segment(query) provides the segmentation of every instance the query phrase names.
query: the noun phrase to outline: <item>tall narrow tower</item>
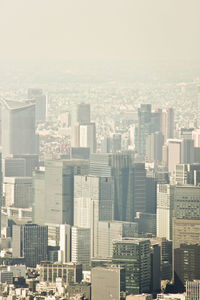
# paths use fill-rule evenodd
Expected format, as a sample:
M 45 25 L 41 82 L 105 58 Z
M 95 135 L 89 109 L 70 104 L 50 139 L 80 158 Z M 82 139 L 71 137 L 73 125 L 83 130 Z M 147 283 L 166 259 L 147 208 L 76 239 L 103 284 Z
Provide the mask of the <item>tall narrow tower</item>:
M 1 113 L 2 123 L 2 154 L 3 158 L 4 158 L 10 155 L 35 154 L 37 154 L 38 150 L 37 144 L 37 140 L 35 132 L 35 104 L 31 103 L 24 102 L 18 101 L 13 101 L 1 99 L 2 109 Z
M 164 137 L 164 138 L 165 143 L 167 139 L 171 139 L 174 138 L 174 112 L 173 108 L 167 108 L 162 110 L 162 133 Z

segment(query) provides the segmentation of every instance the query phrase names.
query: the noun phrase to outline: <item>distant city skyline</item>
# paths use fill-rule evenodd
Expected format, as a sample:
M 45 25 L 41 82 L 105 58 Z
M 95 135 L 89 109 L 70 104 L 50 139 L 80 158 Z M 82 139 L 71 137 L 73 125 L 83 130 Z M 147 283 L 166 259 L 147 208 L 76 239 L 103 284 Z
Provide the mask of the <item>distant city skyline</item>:
M 200 300 L 200 94 L 200 0 L 16 0 L 0 0 L 0 35 L 1 39 L 0 56 L 0 299 L 22 299 L 149 300 L 158 299 Z

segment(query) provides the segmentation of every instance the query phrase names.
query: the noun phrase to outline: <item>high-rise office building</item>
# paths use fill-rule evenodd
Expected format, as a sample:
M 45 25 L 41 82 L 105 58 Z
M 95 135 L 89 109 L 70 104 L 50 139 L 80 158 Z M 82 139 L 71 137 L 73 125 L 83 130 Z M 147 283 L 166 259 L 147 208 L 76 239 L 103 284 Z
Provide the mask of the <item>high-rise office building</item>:
M 162 133 L 164 137 L 164 140 L 166 143 L 167 139 L 173 139 L 174 137 L 174 127 L 175 129 L 174 120 L 174 112 L 173 108 L 167 108 L 162 110 Z
M 58 249 L 57 247 L 60 247 L 60 224 L 48 223 L 44 224 L 47 226 L 48 226 L 48 246 L 52 247 L 56 247 Z M 57 251 L 57 255 L 58 257 L 58 253 Z
M 168 139 L 162 150 L 162 156 L 163 164 L 168 167 L 168 171 L 171 175 L 175 175 L 176 165 L 179 164 L 183 163 L 187 164 L 189 163 L 191 164 L 195 162 L 195 151 L 194 144 L 193 140 L 189 139 Z
M 184 299 L 189 300 L 199 300 L 200 298 L 200 280 L 195 280 L 191 281 L 186 281 L 186 298 Z
M 32 219 L 34 223 L 40 225 L 44 225 L 45 221 L 44 219 L 46 207 L 45 200 L 45 171 L 43 170 L 36 170 L 33 172 L 32 185 L 32 195 L 33 199 L 32 208 Z
M 131 207 L 131 203 L 130 202 L 130 207 L 127 207 L 127 215 L 128 215 L 128 211 L 130 208 L 130 214 L 128 217 L 128 220 L 131 220 L 131 214 L 133 213 L 135 217 L 137 211 L 138 212 L 145 212 L 147 209 L 147 203 L 148 199 L 146 197 L 146 175 L 145 164 L 143 163 L 134 163 L 133 167 L 131 170 L 131 175 L 129 179 L 131 181 L 129 182 L 130 188 L 130 194 L 134 195 L 133 196 L 132 202 L 133 200 L 133 207 Z M 130 197 L 130 196 L 131 195 L 127 196 Z
M 175 190 L 174 205 L 174 217 L 178 219 L 195 219 L 200 220 L 200 186 L 186 185 L 184 186 L 176 186 Z
M 182 142 L 183 142 L 182 140 L 174 139 L 169 139 L 171 140 L 167 140 L 167 159 L 168 171 L 171 175 L 175 175 L 176 165 L 181 163 L 182 161 L 181 150 Z
M 158 109 L 154 110 L 151 114 L 151 132 L 160 132 L 162 127 L 162 109 Z
M 174 268 L 175 272 L 174 276 L 176 287 L 177 287 L 179 291 L 184 291 L 184 287 L 186 286 L 186 281 L 191 281 L 196 279 L 200 280 L 200 267 L 199 269 L 200 261 L 200 245 L 198 244 L 191 245 L 185 244 L 181 244 L 180 247 L 174 250 Z
M 35 104 L 28 103 L 24 102 L 15 101 L 1 100 L 2 108 L 2 153 L 4 158 L 10 155 L 37 154 L 38 150 L 38 143 L 37 138 L 35 132 Z
M 155 178 L 155 174 L 151 174 L 150 176 L 147 171 L 146 182 L 146 208 L 145 212 L 152 214 L 156 214 L 157 198 L 157 179 Z
M 88 147 L 71 147 L 70 152 L 70 158 L 73 159 L 85 159 L 89 160 L 90 154 L 90 148 Z
M 90 228 L 91 232 L 91 256 L 96 257 L 97 250 L 94 243 L 97 235 L 97 229 L 98 221 L 105 220 L 113 220 L 114 188 L 114 183 L 112 177 L 81 176 L 75 176 L 74 181 L 74 225 L 78 227 L 85 228 Z
M 150 291 L 151 285 L 151 256 L 150 241 L 147 239 L 125 239 L 121 241 L 115 241 L 113 244 L 113 256 L 112 260 L 114 264 L 122 265 L 125 269 L 125 280 L 126 290 L 127 294 L 135 294 L 146 293 Z
M 60 243 L 60 248 L 58 256 L 59 261 L 63 263 L 67 263 L 71 261 L 71 226 L 68 224 L 61 224 L 60 227 L 60 238 L 59 245 Z
M 194 130 L 194 128 L 180 128 L 179 131 L 179 138 L 182 139 L 190 139 L 191 141 L 192 137 L 192 133 Z
M 31 155 L 26 154 L 22 155 L 10 155 L 10 156 L 3 159 L 3 164 L 2 162 L 3 168 L 3 175 L 6 177 L 32 177 L 32 173 L 34 169 L 38 167 L 39 163 L 39 155 Z
M 112 265 L 110 265 L 106 267 L 98 267 L 92 268 L 91 276 L 92 290 L 92 299 L 99 300 L 108 300 L 112 299 L 119 300 L 125 299 L 125 294 L 123 298 L 123 294 L 125 293 L 126 286 L 125 285 L 125 271 L 123 267 Z
M 152 236 L 156 236 L 156 214 L 146 213 L 141 212 L 137 212 L 136 215 L 135 222 L 137 222 L 138 226 L 138 233 L 141 234 L 152 234 Z
M 111 138 L 109 137 L 104 137 L 101 141 L 101 153 L 111 153 L 112 151 L 111 142 Z
M 6 177 L 25 177 L 26 162 L 25 161 L 23 158 L 18 158 L 8 157 L 4 159 L 3 158 L 2 163 L 3 175 Z
M 180 244 L 193 244 L 200 243 L 200 231 L 199 233 L 200 225 L 200 186 L 193 186 L 187 185 L 185 186 L 176 186 L 174 197 L 174 207 L 173 230 L 173 245 L 174 249 L 179 248 Z
M 169 240 L 173 239 L 172 238 L 172 222 L 173 218 L 174 200 L 175 187 L 173 185 L 165 184 L 158 184 L 157 189 L 157 236 L 162 238 L 166 238 Z
M 111 144 L 111 148 L 113 153 L 115 153 L 119 151 L 121 151 L 121 149 L 122 139 L 121 134 L 114 133 L 113 135 L 112 133 Z
M 173 247 L 174 249 L 179 248 L 181 244 L 192 244 L 190 245 L 196 244 L 200 244 L 200 220 L 195 219 L 189 220 L 191 219 L 180 219 L 174 218 L 173 221 Z
M 189 184 L 188 179 L 188 166 L 190 165 L 186 164 L 177 164 L 176 167 L 176 183 L 179 184 L 183 185 L 185 184 Z
M 28 91 L 28 99 L 34 102 L 35 104 L 35 110 L 36 123 L 38 123 L 42 122 L 42 123 L 46 121 L 47 107 L 47 96 L 44 94 L 43 93 L 42 89 L 34 88 L 29 88 Z
M 198 163 L 194 164 L 180 164 L 176 165 L 176 183 L 179 184 L 183 185 L 187 184 L 198 185 L 200 182 L 200 164 Z
M 95 153 L 96 151 L 96 128 L 95 123 L 91 123 L 87 124 L 81 125 L 79 127 L 79 146 L 82 147 L 88 148 L 90 149 L 90 153 Z
M 28 208 L 32 206 L 32 178 L 30 177 L 4 177 L 4 181 L 3 183 L 4 187 L 5 205 L 7 206 L 11 206 L 19 208 Z
M 81 103 L 77 105 L 76 109 L 76 113 L 75 117 L 76 119 L 76 123 L 78 122 L 80 124 L 86 124 L 90 123 L 90 118 L 91 120 L 90 113 L 90 104 L 86 103 Z
M 162 170 L 163 169 L 159 170 L 156 170 L 155 173 L 155 179 L 158 185 L 159 183 L 162 184 L 169 184 L 169 175 L 167 171 L 166 170 Z
M 181 162 L 185 164 L 191 164 L 195 162 L 195 158 L 194 145 L 194 141 L 191 139 L 185 139 L 182 141 L 181 150 Z
M 38 169 L 39 163 L 39 155 L 37 154 L 22 154 L 20 155 L 13 155 L 13 159 L 23 159 L 25 162 L 25 174 L 24 176 L 28 177 L 32 177 L 32 173 L 37 167 Z
M 90 228 L 82 228 L 74 226 L 72 227 L 71 242 L 72 243 L 71 250 L 71 256 L 72 262 L 77 263 L 79 263 L 78 262 L 82 264 L 84 269 L 88 269 L 90 264 L 90 256 L 91 258 L 90 251 L 90 244 L 91 246 L 90 237 L 91 237 Z
M 161 273 L 161 280 L 167 280 L 171 281 L 172 277 L 172 241 L 170 241 L 165 238 L 158 238 L 158 237 L 155 239 L 157 244 L 158 242 L 159 244 L 161 249 L 160 253 L 161 267 L 160 269 Z
M 79 227 L 90 228 L 92 223 L 102 220 L 113 220 L 113 195 L 114 189 L 113 182 L 112 178 L 91 176 L 80 176 L 76 175 L 74 179 L 74 224 Z
M 138 110 L 138 125 L 135 129 L 135 145 L 137 152 L 142 159 L 146 158 L 146 154 L 148 159 L 153 159 L 153 154 L 156 158 L 156 160 L 161 161 L 161 145 L 169 139 L 174 139 L 174 112 L 172 108 L 163 109 L 158 109 L 152 112 L 151 109 L 151 104 L 142 104 Z
M 80 125 L 85 125 L 90 124 L 91 121 L 90 116 L 90 104 L 84 103 L 80 103 L 82 104 L 78 104 L 74 109 L 72 113 L 71 126 L 71 145 L 74 147 L 79 147 L 80 145 Z
M 33 177 L 33 194 L 34 198 L 33 203 L 34 208 L 33 211 L 33 221 L 39 224 L 68 224 L 73 225 L 74 205 L 74 175 L 81 174 L 86 174 L 88 169 L 88 161 L 84 160 L 78 160 L 53 160 L 45 161 L 45 170 L 44 174 L 41 172 L 36 172 Z M 45 191 L 42 193 L 38 192 L 40 191 Z
M 199 148 L 200 146 L 200 129 L 195 129 L 192 133 L 192 138 L 194 141 L 194 147 L 195 147 Z
M 161 249 L 160 244 L 154 241 L 151 241 L 151 287 L 150 289 L 152 293 L 155 293 L 160 291 L 161 283 Z
M 140 108 L 138 110 L 138 118 L 137 143 L 137 151 L 139 155 L 143 158 L 145 158 L 146 152 L 146 139 L 149 134 L 151 134 L 151 104 L 141 104 Z
M 174 278 L 176 287 L 181 291 L 184 287 L 187 280 L 200 279 L 195 277 L 195 271 L 191 268 L 193 268 L 192 264 L 196 264 L 200 260 L 199 254 L 199 250 L 194 250 L 196 249 L 194 245 L 200 245 L 200 187 L 198 186 L 186 185 L 184 186 L 176 186 L 175 192 L 174 203 L 173 233 L 173 240 L 174 262 L 173 266 L 174 268 Z M 186 258 L 188 252 L 188 258 Z M 191 262 L 190 260 L 191 256 L 192 258 Z
M 114 133 L 110 136 L 104 137 L 101 142 L 101 153 L 116 153 L 120 151 L 121 151 L 122 145 L 122 138 L 121 134 L 117 133 Z
M 151 162 L 158 161 L 156 162 L 161 162 L 162 160 L 162 148 L 164 144 L 164 138 L 161 132 L 154 132 L 147 136 L 146 141 L 146 157 L 147 161 Z
M 34 267 L 42 261 L 47 259 L 48 234 L 48 227 L 46 226 L 39 226 L 35 224 L 27 224 L 25 225 L 14 225 L 13 228 L 12 243 L 13 257 L 24 257 L 26 264 L 26 266 L 30 267 Z
M 114 181 L 114 219 L 124 221 L 134 221 L 134 217 L 137 211 L 144 212 L 146 209 L 146 172 L 145 167 L 143 163 L 134 163 L 134 158 L 132 152 L 125 153 L 107 154 L 92 154 L 90 160 L 90 171 L 89 171 L 91 175 L 99 176 L 112 177 Z
M 115 221 L 102 221 L 98 222 L 98 229 L 97 236 L 95 237 L 97 245 L 97 257 L 100 258 L 111 258 L 113 253 L 113 241 L 120 240 L 121 240 L 126 237 L 130 237 L 128 238 L 134 237 L 134 238 L 138 237 L 138 224 L 133 222 Z
M 67 163 L 63 161 L 55 161 L 45 161 L 45 204 L 46 208 L 45 215 L 45 222 L 48 223 L 62 224 L 66 223 L 72 225 L 73 225 L 73 179 L 74 173 L 73 164 L 69 162 Z

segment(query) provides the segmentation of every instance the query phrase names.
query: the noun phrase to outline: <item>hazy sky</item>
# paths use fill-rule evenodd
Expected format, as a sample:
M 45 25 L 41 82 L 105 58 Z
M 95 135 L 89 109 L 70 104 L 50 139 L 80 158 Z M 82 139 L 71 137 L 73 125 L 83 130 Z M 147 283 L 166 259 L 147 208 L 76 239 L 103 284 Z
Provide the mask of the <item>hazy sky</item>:
M 200 59 L 200 0 L 0 0 L 0 59 L 60 59 L 139 59 L 143 60 L 160 59 Z

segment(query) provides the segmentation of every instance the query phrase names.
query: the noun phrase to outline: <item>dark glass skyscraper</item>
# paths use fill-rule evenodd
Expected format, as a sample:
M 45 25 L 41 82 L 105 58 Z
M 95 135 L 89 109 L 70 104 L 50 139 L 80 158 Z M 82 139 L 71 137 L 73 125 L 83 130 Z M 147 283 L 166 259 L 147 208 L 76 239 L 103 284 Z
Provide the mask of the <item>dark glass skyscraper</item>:
M 132 152 L 125 153 L 105 154 L 92 154 L 90 161 L 90 169 L 89 173 L 96 176 L 103 177 L 112 177 L 114 180 L 114 219 L 122 221 L 134 221 L 134 217 L 137 211 L 144 212 L 146 209 L 146 173 L 145 168 L 143 163 L 134 163 L 134 157 Z
M 150 291 L 151 279 L 151 256 L 150 241 L 143 239 L 125 239 L 121 241 L 114 241 L 113 246 L 113 257 L 112 259 L 113 263 L 121 265 L 125 268 L 125 280 L 126 290 L 127 294 L 132 294 L 147 293 Z
M 14 225 L 13 227 L 12 250 L 13 248 L 13 257 L 24 257 L 26 265 L 26 266 L 30 267 L 34 267 L 42 261 L 47 259 L 48 234 L 48 227 L 46 226 L 41 226 L 34 224 L 28 224 L 24 225 Z

